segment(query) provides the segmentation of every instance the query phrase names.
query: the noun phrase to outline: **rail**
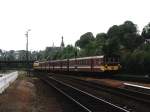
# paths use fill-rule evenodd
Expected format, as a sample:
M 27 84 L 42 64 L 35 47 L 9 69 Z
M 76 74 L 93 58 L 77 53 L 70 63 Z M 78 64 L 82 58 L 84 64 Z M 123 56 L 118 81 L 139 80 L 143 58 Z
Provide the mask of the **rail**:
M 118 112 L 129 112 L 129 111 L 118 106 L 106 101 L 95 96 L 91 94 L 77 88 L 63 82 L 53 78 L 54 77 L 44 77 L 46 78 L 41 78 L 45 81 L 50 85 L 52 86 L 60 92 L 62 93 L 77 104 L 85 110 L 83 111 L 90 112 L 101 112 L 99 111 L 108 112 L 113 112 L 111 111 Z
M 110 87 L 105 85 L 99 84 L 95 82 L 86 81 L 78 78 L 70 77 L 68 78 L 69 80 L 72 79 L 72 81 L 77 81 L 75 82 L 79 84 L 80 82 L 80 85 L 83 85 L 88 87 L 95 88 L 95 89 L 105 91 L 113 94 L 120 95 L 136 100 L 142 102 L 146 103 L 150 103 L 150 94 L 144 93 L 145 92 L 140 92 L 133 90 L 125 88 L 118 88 Z M 57 74 L 57 77 L 66 78 L 67 80 L 67 76 L 65 77 L 60 75 L 58 76 Z

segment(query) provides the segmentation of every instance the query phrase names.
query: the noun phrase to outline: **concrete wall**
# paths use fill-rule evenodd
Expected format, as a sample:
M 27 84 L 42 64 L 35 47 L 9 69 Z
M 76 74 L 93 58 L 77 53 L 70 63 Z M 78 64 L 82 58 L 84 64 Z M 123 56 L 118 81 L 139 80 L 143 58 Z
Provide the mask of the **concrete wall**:
M 1 77 L 0 78 L 0 94 L 8 87 L 9 87 L 10 84 L 16 80 L 18 76 L 18 72 L 16 72 L 18 71 L 14 72 L 4 75 Z

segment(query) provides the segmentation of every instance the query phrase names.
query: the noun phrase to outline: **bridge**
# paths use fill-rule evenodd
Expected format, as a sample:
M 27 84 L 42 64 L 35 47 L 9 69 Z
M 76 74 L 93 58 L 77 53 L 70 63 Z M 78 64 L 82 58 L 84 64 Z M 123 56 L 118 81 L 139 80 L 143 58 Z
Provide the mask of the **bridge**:
M 32 67 L 34 60 L 26 61 L 24 60 L 16 61 L 2 60 L 4 61 L 0 60 L 0 67 L 1 71 L 3 69 L 23 69 L 32 68 Z

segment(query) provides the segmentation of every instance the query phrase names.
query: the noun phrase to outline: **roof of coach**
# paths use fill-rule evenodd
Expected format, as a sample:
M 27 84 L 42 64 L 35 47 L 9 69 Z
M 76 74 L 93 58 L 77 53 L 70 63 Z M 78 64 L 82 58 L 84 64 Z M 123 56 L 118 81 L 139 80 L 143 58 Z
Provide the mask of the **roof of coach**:
M 103 58 L 105 56 L 103 55 L 99 56 L 94 56 L 86 57 L 76 58 L 76 60 L 81 60 L 88 59 L 92 59 Z M 75 58 L 71 59 L 69 60 L 75 60 Z
M 66 61 L 69 59 L 65 59 L 61 60 L 50 60 L 45 62 L 51 62 L 51 63 L 55 62 L 59 62 Z
M 91 59 L 103 58 L 105 56 L 103 55 L 99 56 L 95 56 L 85 57 L 78 58 L 74 59 L 76 58 L 69 59 L 71 61 L 74 60 L 78 60 Z M 42 63 L 46 63 L 53 62 L 51 63 L 56 62 L 61 62 L 59 61 L 63 62 L 61 61 L 67 61 L 68 59 L 65 59 L 61 60 L 56 60 L 42 61 L 36 61 L 34 62 Z

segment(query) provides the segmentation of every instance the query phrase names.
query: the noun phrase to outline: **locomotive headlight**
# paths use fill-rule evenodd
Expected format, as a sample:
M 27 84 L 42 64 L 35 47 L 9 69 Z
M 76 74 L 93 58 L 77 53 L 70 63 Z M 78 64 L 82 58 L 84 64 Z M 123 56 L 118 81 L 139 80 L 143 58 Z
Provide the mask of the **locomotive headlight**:
M 118 63 L 118 68 L 121 69 L 121 65 L 119 64 Z
M 121 68 L 121 66 L 122 65 L 118 64 L 118 67 Z

